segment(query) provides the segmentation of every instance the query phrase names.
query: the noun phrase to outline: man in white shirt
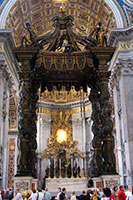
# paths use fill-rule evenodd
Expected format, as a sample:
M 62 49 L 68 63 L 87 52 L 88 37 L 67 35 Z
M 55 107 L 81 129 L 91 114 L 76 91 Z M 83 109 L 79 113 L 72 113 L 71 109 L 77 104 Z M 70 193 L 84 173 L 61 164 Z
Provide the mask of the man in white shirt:
M 126 192 L 125 193 L 127 197 L 126 200 L 129 200 L 129 196 L 130 198 L 132 195 L 132 186 L 128 186 L 128 191 Z
M 15 200 L 21 200 L 21 192 L 20 194 L 19 189 L 16 189 L 16 191 Z
M 34 188 L 33 192 L 29 198 L 31 200 L 37 200 L 37 194 L 35 189 Z
M 61 193 L 61 188 L 59 186 L 58 189 L 57 200 L 59 200 L 59 197 Z

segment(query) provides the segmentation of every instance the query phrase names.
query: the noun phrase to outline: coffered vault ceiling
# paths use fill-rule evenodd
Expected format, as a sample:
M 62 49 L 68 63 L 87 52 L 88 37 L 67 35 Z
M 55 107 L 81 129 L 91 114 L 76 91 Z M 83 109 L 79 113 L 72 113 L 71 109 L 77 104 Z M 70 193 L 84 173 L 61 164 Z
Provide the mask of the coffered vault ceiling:
M 11 28 L 17 47 L 20 43 L 21 39 L 24 28 L 25 22 L 27 21 L 32 25 L 33 25 L 37 28 L 39 36 L 40 35 L 41 35 L 52 29 L 52 24 L 51 19 L 55 16 L 59 14 L 59 8 L 61 5 L 65 5 L 67 9 L 67 15 L 71 15 L 75 18 L 74 23 L 74 28 L 77 33 L 82 34 L 88 34 L 91 27 L 99 21 L 102 21 L 105 30 L 112 27 L 117 27 L 115 18 L 109 6 L 102 0 L 71 0 L 63 1 L 64 3 L 61 3 L 62 1 L 50 0 L 18 0 L 13 6 L 8 14 L 8 16 L 6 20 L 6 27 L 4 28 Z

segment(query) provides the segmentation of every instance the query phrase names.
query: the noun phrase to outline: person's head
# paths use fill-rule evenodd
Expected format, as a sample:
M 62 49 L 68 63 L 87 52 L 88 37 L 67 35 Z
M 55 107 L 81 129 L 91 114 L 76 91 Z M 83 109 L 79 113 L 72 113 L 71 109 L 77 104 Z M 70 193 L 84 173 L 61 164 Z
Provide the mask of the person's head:
M 114 186 L 113 190 L 116 192 L 117 192 L 118 188 L 117 186 Z
M 122 185 L 118 188 L 123 191 L 124 191 L 124 186 Z
M 94 190 L 93 193 L 94 196 L 97 196 L 97 190 Z
M 37 190 L 33 189 L 33 193 L 36 193 L 36 191 Z
M 110 197 L 111 196 L 111 192 L 110 188 L 104 188 L 103 191 L 106 197 Z
M 87 194 L 90 194 L 91 192 L 91 190 L 89 188 L 87 191 Z
M 82 194 L 85 195 L 85 190 L 84 191 L 83 189 Z
M 91 192 L 91 195 L 93 195 L 93 189 Z
M 39 187 L 38 192 L 42 192 L 42 189 L 40 188 Z
M 64 193 L 66 193 L 66 188 L 63 188 L 62 191 Z
M 75 195 L 75 191 L 72 191 L 72 195 Z
M 132 186 L 128 186 L 128 192 L 129 190 L 132 194 Z
M 48 189 L 49 188 L 45 187 L 45 191 L 48 191 Z
M 59 186 L 58 188 L 58 192 L 61 192 L 61 188 Z
M 19 193 L 19 189 L 16 189 L 16 194 Z
M 99 192 L 102 192 L 102 188 L 100 186 L 99 188 Z
M 114 184 L 112 184 L 111 187 L 112 190 L 114 190 Z

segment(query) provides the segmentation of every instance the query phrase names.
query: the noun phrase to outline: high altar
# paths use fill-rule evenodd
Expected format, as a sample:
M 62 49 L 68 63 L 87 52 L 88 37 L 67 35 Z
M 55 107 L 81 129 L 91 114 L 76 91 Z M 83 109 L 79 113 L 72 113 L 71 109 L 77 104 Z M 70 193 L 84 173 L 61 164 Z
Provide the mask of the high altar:
M 47 185 L 51 191 L 54 187 L 54 190 L 61 185 L 68 188 L 71 192 L 78 184 L 78 191 L 88 187 L 88 181 L 91 180 L 94 182 L 93 186 L 96 187 L 108 185 L 112 176 L 116 182 L 119 183 L 119 178 L 116 172 L 115 156 L 113 151 L 114 147 L 114 138 L 112 134 L 113 126 L 111 119 L 111 106 L 109 102 L 110 95 L 108 89 L 108 82 L 110 75 L 108 68 L 108 64 L 116 48 L 107 46 L 107 39 L 101 22 L 91 30 L 89 36 L 76 34 L 73 29 L 73 17 L 65 15 L 65 7 L 60 7 L 60 16 L 56 16 L 53 20 L 54 31 L 38 37 L 36 29 L 26 22 L 24 35 L 21 41 L 21 46 L 14 49 L 13 51 L 19 63 L 18 71 L 20 80 L 20 104 L 19 109 L 20 117 L 19 124 L 18 149 L 19 151 L 16 177 L 14 178 L 15 188 L 23 185 L 22 189 L 37 187 L 38 181 L 35 177 L 39 177 L 39 184 L 44 186 Z M 52 106 L 48 103 L 42 104 L 42 98 L 53 100 Z M 36 138 L 37 128 L 40 133 L 40 138 Z M 67 101 L 77 99 L 77 104 Z M 37 155 L 36 150 L 41 149 L 42 153 Z M 36 124 L 37 116 L 39 122 Z M 88 92 L 88 87 L 92 89 Z M 39 108 L 36 110 L 36 105 Z M 92 131 L 90 128 L 92 124 Z M 39 158 L 37 163 L 37 157 Z

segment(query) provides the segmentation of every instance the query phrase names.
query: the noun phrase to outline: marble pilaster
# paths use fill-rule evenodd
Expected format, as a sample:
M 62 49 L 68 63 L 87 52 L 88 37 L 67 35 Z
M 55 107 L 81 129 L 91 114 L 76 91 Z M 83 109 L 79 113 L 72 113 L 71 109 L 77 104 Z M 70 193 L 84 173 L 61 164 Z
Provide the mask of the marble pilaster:
M 4 85 L 2 75 L 3 74 L 2 65 L 0 65 L 0 98 L 1 96 L 0 101 L 0 185 L 2 184 L 2 180 L 3 168 L 3 118 L 2 114 L 3 102 L 3 95 Z
M 8 119 L 9 103 L 10 89 L 12 85 L 11 82 L 12 82 L 11 78 L 12 79 L 8 70 L 8 68 L 6 64 L 5 58 L 1 53 L 0 55 L 1 59 L 0 64 L 0 85 L 1 91 L 0 89 L 1 94 L 0 107 L 1 107 L 0 112 L 0 147 L 0 151 L 1 167 L 0 165 L 1 171 L 1 184 L 3 188 L 6 188 L 7 182 L 7 168 L 8 150 Z
M 114 55 L 110 64 L 110 69 L 112 73 L 110 84 L 113 90 L 115 110 L 116 133 L 117 135 L 117 146 L 119 166 L 119 173 L 121 177 L 120 180 L 120 184 L 129 185 L 133 185 L 133 136 L 132 132 L 133 126 L 133 74 L 133 26 L 130 27 L 125 29 L 115 30 L 115 29 L 111 31 L 109 40 L 109 44 L 113 46 L 117 46 L 117 49 Z
M 8 153 L 8 118 L 9 102 L 9 91 L 7 85 L 5 88 L 4 86 L 3 107 L 3 136 L 4 134 L 3 141 L 3 176 L 2 187 L 5 188 L 6 188 L 7 182 L 7 169 Z
M 39 181 L 39 185 L 42 185 L 44 176 L 45 176 L 45 171 L 48 165 L 47 166 L 47 161 L 46 159 L 42 160 L 41 159 L 40 155 L 43 151 L 43 150 L 47 148 L 47 143 L 49 138 L 50 138 L 51 122 L 51 116 L 47 114 L 43 114 L 39 113 L 37 117 L 38 117 L 37 124 L 37 152 L 38 168 L 38 172 L 37 176 Z

